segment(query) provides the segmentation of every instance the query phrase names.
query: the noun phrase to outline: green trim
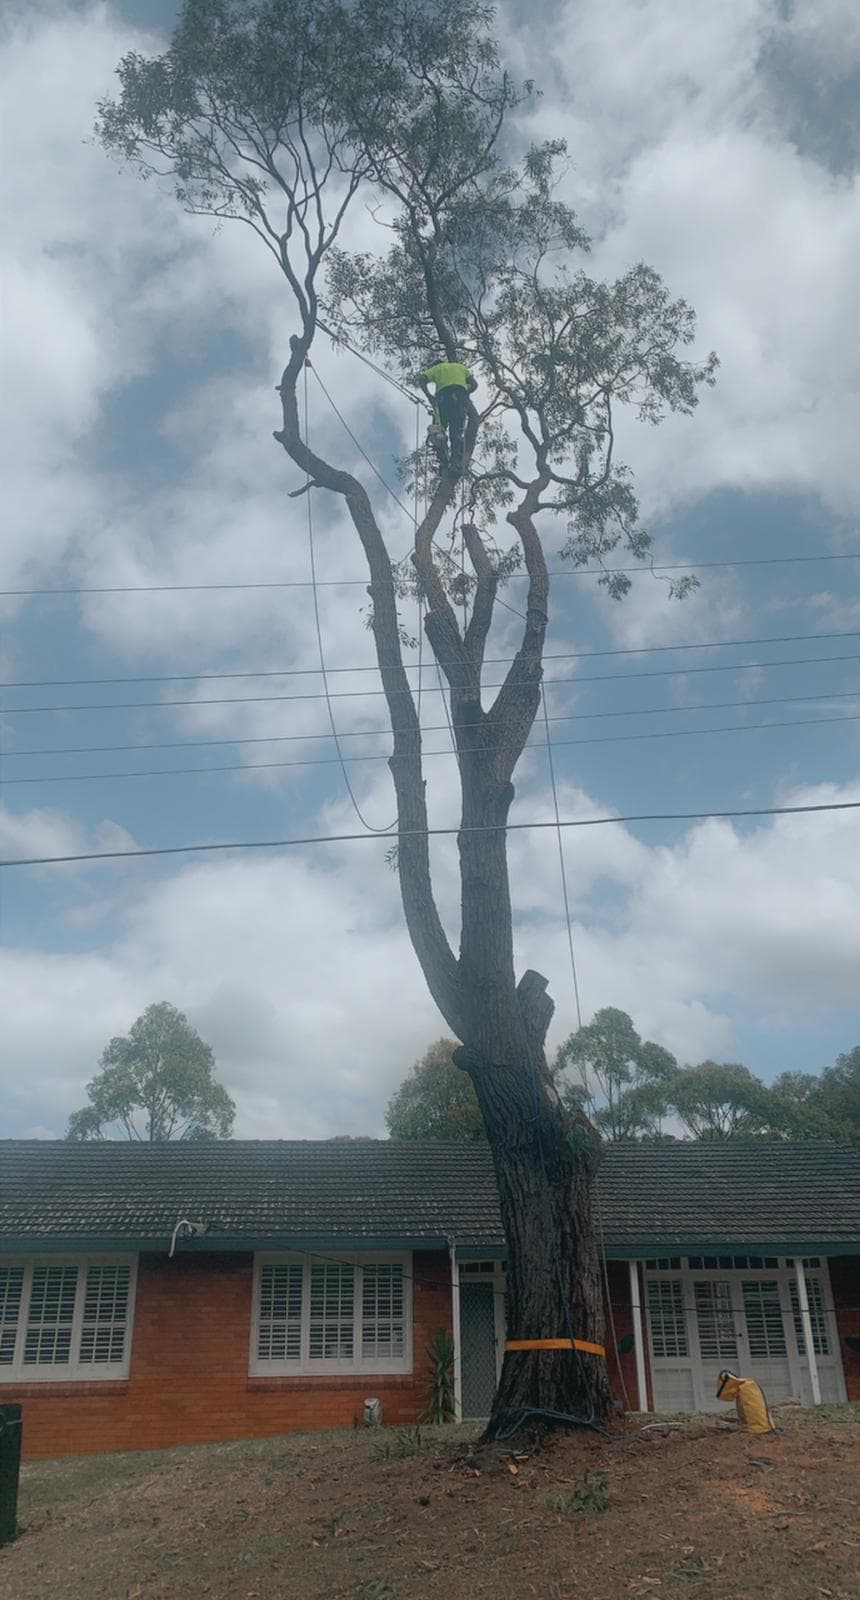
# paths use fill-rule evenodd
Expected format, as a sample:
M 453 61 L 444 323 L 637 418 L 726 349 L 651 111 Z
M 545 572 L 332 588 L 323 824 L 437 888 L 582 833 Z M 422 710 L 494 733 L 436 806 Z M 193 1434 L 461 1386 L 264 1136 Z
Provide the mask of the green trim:
M 295 1235 L 284 1233 L 262 1235 L 212 1234 L 176 1240 L 175 1255 L 289 1250 L 324 1253 L 378 1249 L 386 1251 L 448 1251 L 451 1240 L 443 1236 Z M 691 1241 L 609 1245 L 604 1252 L 609 1260 L 642 1260 L 656 1256 L 723 1255 L 745 1254 L 786 1256 L 791 1255 L 860 1256 L 860 1239 L 764 1242 L 732 1241 Z M 85 1254 L 107 1252 L 168 1253 L 171 1235 L 78 1235 L 0 1237 L 0 1255 Z M 504 1260 L 508 1254 L 503 1243 L 475 1243 L 454 1240 L 459 1261 Z
M 501 1244 L 485 1245 L 478 1244 L 474 1245 L 461 1244 L 459 1241 L 455 1241 L 457 1261 L 462 1262 L 467 1262 L 489 1260 L 507 1260 L 507 1251 L 505 1246 Z
M 737 1241 L 708 1242 L 690 1241 L 644 1245 L 607 1247 L 605 1253 L 609 1260 L 644 1260 L 648 1258 L 673 1256 L 708 1255 L 807 1256 L 812 1255 L 832 1256 L 841 1255 L 860 1255 L 860 1239 L 856 1240 L 804 1241 L 757 1242 Z
M 194 1253 L 243 1252 L 290 1250 L 310 1253 L 377 1250 L 392 1251 L 448 1251 L 448 1240 L 444 1237 L 422 1237 L 355 1235 L 295 1236 L 284 1233 L 254 1236 L 213 1234 L 176 1240 L 175 1256 Z M 0 1238 L 0 1254 L 82 1254 L 115 1251 L 167 1254 L 170 1244 L 170 1234 L 153 1236 L 118 1235 L 104 1236 L 79 1235 L 40 1237 Z

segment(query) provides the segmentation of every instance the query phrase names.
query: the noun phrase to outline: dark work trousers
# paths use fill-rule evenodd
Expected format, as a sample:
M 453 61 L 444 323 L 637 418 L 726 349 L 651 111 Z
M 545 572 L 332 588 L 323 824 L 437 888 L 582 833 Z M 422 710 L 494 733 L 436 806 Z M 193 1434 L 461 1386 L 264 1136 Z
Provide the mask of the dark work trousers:
M 467 391 L 462 385 L 451 385 L 438 390 L 435 397 L 435 405 L 441 426 L 448 432 L 452 457 L 456 460 L 462 455 L 467 402 Z

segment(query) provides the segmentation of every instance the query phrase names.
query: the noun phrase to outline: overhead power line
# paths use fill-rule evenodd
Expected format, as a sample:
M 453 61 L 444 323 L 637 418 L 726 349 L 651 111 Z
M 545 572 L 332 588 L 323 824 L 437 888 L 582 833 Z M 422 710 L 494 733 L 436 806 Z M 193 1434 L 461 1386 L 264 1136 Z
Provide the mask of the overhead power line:
M 452 836 L 465 833 L 536 831 L 552 828 L 582 828 L 615 824 L 731 819 L 851 811 L 860 809 L 860 801 L 821 803 L 795 806 L 631 814 L 585 818 L 489 825 L 402 830 L 394 838 Z M 0 867 L 37 866 L 115 859 L 127 859 L 221 852 L 232 850 L 266 850 L 373 840 L 379 842 L 380 836 L 363 831 L 336 835 L 301 836 L 270 840 L 249 840 L 91 852 L 0 860 Z
M 37 597 L 139 593 L 208 592 L 283 589 L 306 589 L 311 587 L 310 580 L 261 580 L 248 582 L 178 583 L 95 586 L 69 586 L 21 588 L 0 590 L 0 598 Z M 825 562 L 860 560 L 860 551 L 831 554 L 804 555 L 703 562 L 636 564 L 614 567 L 556 569 L 548 574 L 551 579 L 600 577 L 611 574 L 648 574 L 678 573 Z M 319 587 L 367 587 L 369 578 L 365 577 L 321 580 Z M 528 581 L 528 573 L 510 574 L 510 581 Z
M 345 756 L 339 749 L 337 756 L 261 762 L 242 762 L 202 766 L 79 774 L 53 774 L 0 779 L 0 786 L 82 782 L 185 775 L 315 767 L 389 761 L 389 752 Z M 789 719 L 762 723 L 725 725 L 713 728 L 661 730 L 630 734 L 589 736 L 585 738 L 548 741 L 529 740 L 523 748 L 530 751 L 599 744 L 699 737 L 738 732 L 750 733 L 771 729 L 810 726 L 824 728 L 831 724 L 860 721 L 860 713 L 826 718 Z M 465 750 L 449 749 L 422 751 L 422 758 L 449 757 L 473 753 L 500 752 L 519 747 L 501 744 L 471 747 Z M 379 834 L 389 834 L 396 825 L 396 820 L 386 828 L 369 830 Z M 353 802 L 356 813 L 363 820 L 357 805 Z
M 4 751 L 4 759 L 102 753 L 121 753 L 150 750 L 211 748 L 280 743 L 323 742 L 333 737 L 329 730 L 311 733 L 188 740 L 154 741 L 120 744 L 29 748 Z M 696 704 L 622 708 L 595 712 L 578 711 L 551 715 L 544 719 L 552 723 L 645 716 L 686 714 L 721 709 L 744 709 L 755 706 L 794 705 L 860 698 L 860 687 L 854 690 L 772 697 L 757 697 L 725 702 L 704 702 Z M 339 740 L 383 737 L 406 731 L 382 726 L 374 729 L 338 730 Z M 420 733 L 449 732 L 472 725 L 452 723 L 449 717 L 444 724 L 423 724 Z
M 138 709 L 167 709 L 178 706 L 201 706 L 243 704 L 271 704 L 321 700 L 375 698 L 385 695 L 384 689 L 365 689 L 349 691 L 310 692 L 281 695 L 228 696 L 207 698 L 165 699 L 158 701 L 73 703 L 3 708 L 4 717 L 40 713 L 103 711 Z M 860 652 L 820 656 L 656 669 L 639 670 L 631 673 L 575 674 L 543 679 L 546 686 L 615 681 L 629 681 L 659 677 L 682 677 L 695 674 L 747 671 L 860 660 Z M 444 693 L 444 689 L 424 685 L 423 694 Z M 504 684 L 497 682 L 483 685 L 486 690 L 501 688 Z
M 253 669 L 78 678 L 71 677 L 31 680 L 9 680 L 0 682 L 0 690 L 25 688 L 122 685 L 170 682 L 188 682 L 321 675 L 322 668 L 318 665 L 305 668 Z M 860 629 L 817 633 L 753 637 L 656 645 L 542 653 L 541 657 L 525 656 L 523 660 L 563 661 L 621 657 L 685 651 L 695 651 L 787 643 L 824 641 L 860 637 Z M 325 675 L 399 671 L 400 667 L 384 668 L 375 663 L 334 667 L 326 664 Z M 510 664 L 517 656 L 485 657 L 484 666 Z M 408 662 L 403 664 L 405 671 L 416 670 L 420 663 Z M 437 664 L 444 668 L 458 665 L 444 661 Z

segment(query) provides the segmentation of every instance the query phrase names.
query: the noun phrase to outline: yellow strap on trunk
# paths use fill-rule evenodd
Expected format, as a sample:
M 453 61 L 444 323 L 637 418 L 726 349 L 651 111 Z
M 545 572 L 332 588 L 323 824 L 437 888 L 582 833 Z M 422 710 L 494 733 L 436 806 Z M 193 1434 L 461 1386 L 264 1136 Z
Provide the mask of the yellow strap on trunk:
M 600 1356 L 605 1358 L 605 1347 L 588 1341 L 563 1338 L 530 1340 L 525 1339 L 506 1340 L 505 1351 L 544 1350 L 575 1349 Z

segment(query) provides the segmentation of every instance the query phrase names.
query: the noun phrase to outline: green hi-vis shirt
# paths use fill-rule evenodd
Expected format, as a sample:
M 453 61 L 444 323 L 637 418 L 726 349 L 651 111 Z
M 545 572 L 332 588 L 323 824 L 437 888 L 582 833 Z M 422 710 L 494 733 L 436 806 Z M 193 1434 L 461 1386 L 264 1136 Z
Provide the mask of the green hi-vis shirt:
M 470 371 L 464 364 L 456 362 L 440 362 L 425 370 L 422 376 L 435 384 L 437 391 L 453 386 L 467 388 L 471 377 Z

